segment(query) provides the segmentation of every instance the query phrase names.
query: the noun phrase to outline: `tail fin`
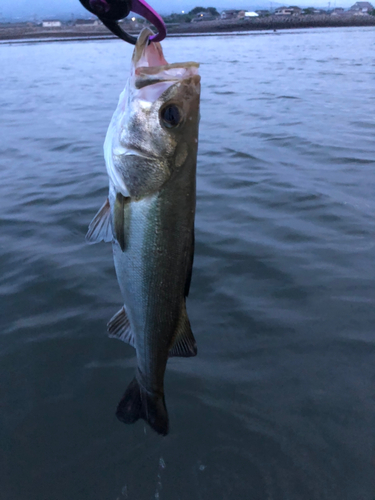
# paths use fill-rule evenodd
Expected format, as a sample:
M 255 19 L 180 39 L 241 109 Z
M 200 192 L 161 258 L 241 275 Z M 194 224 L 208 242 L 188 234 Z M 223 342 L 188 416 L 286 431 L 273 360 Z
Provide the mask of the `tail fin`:
M 140 385 L 135 377 L 128 387 L 122 399 L 118 405 L 116 413 L 117 418 L 121 421 L 128 424 L 135 423 L 139 418 L 143 419 L 158 433 L 162 435 L 167 435 L 169 430 L 169 422 L 167 410 L 165 404 L 164 395 L 153 395 L 144 390 Z

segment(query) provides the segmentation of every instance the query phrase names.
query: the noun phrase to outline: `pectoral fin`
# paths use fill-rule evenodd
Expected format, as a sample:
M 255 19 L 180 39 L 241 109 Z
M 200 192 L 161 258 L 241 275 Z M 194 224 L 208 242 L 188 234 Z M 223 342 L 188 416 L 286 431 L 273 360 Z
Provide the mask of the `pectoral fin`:
M 85 239 L 89 244 L 93 244 L 97 243 L 101 241 L 107 242 L 111 242 L 113 238 L 111 220 L 111 215 L 108 197 L 105 202 L 100 209 L 91 222 L 87 233 Z
M 130 323 L 128 318 L 124 307 L 122 307 L 111 319 L 107 325 L 108 336 L 112 338 L 117 338 L 134 347 L 135 347 L 135 342 L 133 333 L 131 329 Z
M 169 357 L 189 357 L 196 356 L 197 352 L 197 348 L 195 339 L 192 332 L 189 320 L 187 314 L 186 308 L 184 307 L 177 330 L 175 339 L 174 343 L 169 352 Z
M 192 233 L 192 237 L 190 250 L 188 263 L 186 280 L 185 285 L 185 289 L 184 294 L 186 298 L 189 294 L 190 286 L 191 282 L 193 265 L 194 256 L 195 238 L 194 228 L 193 227 Z
M 124 197 L 121 193 L 117 193 L 115 202 L 114 213 L 114 231 L 115 237 L 124 253 L 126 246 L 126 231 L 129 223 L 128 212 L 129 205 L 130 201 L 130 197 Z

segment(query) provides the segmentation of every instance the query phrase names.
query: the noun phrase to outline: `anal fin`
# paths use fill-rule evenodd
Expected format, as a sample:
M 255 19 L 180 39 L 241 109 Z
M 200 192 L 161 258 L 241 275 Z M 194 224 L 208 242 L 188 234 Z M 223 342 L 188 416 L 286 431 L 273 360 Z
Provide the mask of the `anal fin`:
M 85 239 L 89 244 L 93 244 L 97 243 L 101 241 L 107 242 L 111 242 L 113 240 L 111 220 L 111 215 L 110 206 L 108 197 L 105 202 L 99 210 L 91 222 Z
M 191 357 L 197 355 L 197 347 L 195 339 L 192 332 L 189 320 L 187 314 L 186 308 L 184 306 L 177 329 L 176 335 L 174 343 L 169 352 L 169 357 Z
M 122 307 L 111 319 L 107 325 L 108 336 L 112 338 L 117 338 L 130 345 L 135 347 L 135 342 L 133 333 L 131 329 L 130 323 L 128 318 L 124 307 Z

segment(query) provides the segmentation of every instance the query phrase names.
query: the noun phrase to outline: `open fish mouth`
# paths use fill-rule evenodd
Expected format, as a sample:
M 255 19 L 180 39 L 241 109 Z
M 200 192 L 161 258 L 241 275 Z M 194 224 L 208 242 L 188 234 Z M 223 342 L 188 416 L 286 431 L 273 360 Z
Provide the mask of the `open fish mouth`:
M 191 78 L 198 75 L 199 64 L 195 62 L 175 63 L 169 65 L 164 56 L 162 48 L 160 43 L 156 42 L 149 43 L 149 37 L 154 34 L 149 28 L 145 28 L 140 34 L 135 47 L 132 60 L 132 76 L 133 84 L 136 89 L 141 89 L 147 86 L 158 84 L 166 84 L 158 87 L 165 90 L 174 83 Z
M 152 155 L 147 151 L 145 151 L 139 147 L 134 146 L 129 144 L 129 145 L 125 143 L 124 145 L 116 148 L 114 148 L 113 153 L 115 156 L 134 156 L 144 158 L 148 160 L 157 160 L 156 156 Z

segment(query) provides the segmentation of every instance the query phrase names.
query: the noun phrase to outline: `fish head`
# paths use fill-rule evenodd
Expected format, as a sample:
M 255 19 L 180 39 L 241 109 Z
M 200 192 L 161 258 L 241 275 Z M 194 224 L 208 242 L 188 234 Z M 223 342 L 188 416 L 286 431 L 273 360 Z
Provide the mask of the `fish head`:
M 191 154 L 196 156 L 198 139 L 200 80 L 197 63 L 192 62 L 177 64 L 168 64 L 164 57 L 160 43 L 147 43 L 152 31 L 146 28 L 140 35 L 133 54 L 131 75 L 126 88 L 120 97 L 119 104 L 108 132 L 105 147 L 106 160 L 108 173 L 117 180 L 117 189 L 127 196 L 138 198 L 152 193 L 160 189 L 165 182 L 182 168 L 187 157 Z

